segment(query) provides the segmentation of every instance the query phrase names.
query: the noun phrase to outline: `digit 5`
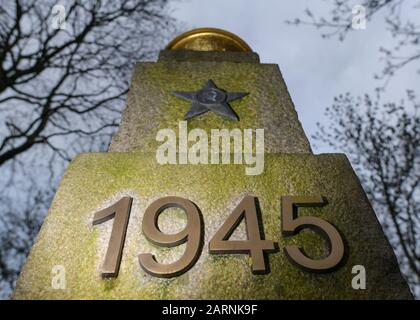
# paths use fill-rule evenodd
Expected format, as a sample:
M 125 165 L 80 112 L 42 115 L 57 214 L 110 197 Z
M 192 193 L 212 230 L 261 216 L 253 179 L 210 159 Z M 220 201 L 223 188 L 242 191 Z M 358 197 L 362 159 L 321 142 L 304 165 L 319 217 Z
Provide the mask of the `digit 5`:
M 281 228 L 283 236 L 292 236 L 298 233 L 303 229 L 308 228 L 318 231 L 328 242 L 330 248 L 330 252 L 328 256 L 322 259 L 312 259 L 306 256 L 297 245 L 291 245 L 285 246 L 284 251 L 286 255 L 292 263 L 307 271 L 314 272 L 327 272 L 332 271 L 338 267 L 344 256 L 344 245 L 342 237 L 336 228 L 328 222 L 320 218 L 307 216 L 303 217 L 297 217 L 298 207 L 321 207 L 327 204 L 321 196 L 283 196 L 281 199 Z

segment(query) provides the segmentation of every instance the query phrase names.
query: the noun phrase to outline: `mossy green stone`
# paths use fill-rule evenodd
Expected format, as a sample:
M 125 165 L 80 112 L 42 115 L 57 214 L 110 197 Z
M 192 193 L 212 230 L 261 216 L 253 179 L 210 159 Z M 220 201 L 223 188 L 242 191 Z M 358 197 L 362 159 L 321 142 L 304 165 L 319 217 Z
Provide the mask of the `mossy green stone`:
M 261 64 L 253 62 L 213 61 L 191 61 L 163 60 L 155 63 L 149 62 L 138 63 L 135 68 L 121 125 L 118 132 L 113 138 L 109 151 L 118 152 L 138 151 L 147 152 L 155 152 L 160 143 L 156 141 L 157 130 L 170 128 L 177 131 L 178 125 L 191 106 L 191 102 L 174 96 L 171 92 L 178 91 L 199 91 L 209 79 L 213 80 L 218 88 L 231 92 L 249 92 L 248 96 L 229 103 L 239 117 L 241 121 L 234 121 L 222 117 L 212 112 L 188 120 L 189 131 L 196 128 L 204 129 L 210 134 L 210 129 L 254 129 L 261 128 L 265 130 L 265 152 L 310 153 L 311 149 L 300 122 L 278 66 L 273 64 Z M 213 58 L 220 57 L 222 53 L 199 53 L 204 55 L 212 54 Z
M 412 299 L 411 293 L 401 274 L 394 254 L 356 176 L 344 154 L 313 155 L 278 67 L 272 64 L 260 64 L 257 53 L 193 52 L 183 50 L 178 52 L 162 51 L 158 63 L 137 63 L 121 125 L 110 146 L 110 153 L 79 155 L 71 164 L 66 172 L 33 248 L 17 282 L 14 299 Z M 219 88 L 232 92 L 249 92 L 248 96 L 230 103 L 241 121 L 230 121 L 211 112 L 188 120 L 188 130 L 199 128 L 210 133 L 210 129 L 265 129 L 265 168 L 261 175 L 245 176 L 245 165 L 159 165 L 156 160 L 156 151 L 161 142 L 155 140 L 158 129 L 172 129 L 177 133 L 179 123 L 190 106 L 189 102 L 171 95 L 173 91 L 197 91 L 211 78 Z M 204 248 L 197 262 L 191 270 L 177 277 L 162 279 L 151 276 L 141 269 L 137 258 L 140 253 L 153 253 L 160 263 L 174 262 L 182 256 L 186 244 L 173 248 L 162 248 L 151 244 L 142 233 L 142 220 L 145 210 L 154 200 L 165 196 L 180 196 L 193 201 L 202 211 L 205 227 Z M 317 259 L 328 254 L 327 243 L 318 233 L 306 230 L 292 237 L 281 237 L 280 212 L 280 197 L 288 195 L 320 195 L 327 198 L 329 204 L 321 208 L 302 208 L 299 214 L 320 217 L 337 227 L 346 242 L 346 257 L 340 269 L 330 273 L 317 274 L 304 271 L 291 264 L 281 249 L 288 244 L 299 244 L 310 257 Z M 269 255 L 270 274 L 252 275 L 251 260 L 247 254 L 209 255 L 208 242 L 245 195 L 253 195 L 259 198 L 265 238 L 279 243 L 280 251 Z M 93 227 L 92 222 L 94 213 L 113 204 L 124 196 L 134 197 L 119 275 L 116 279 L 101 279 L 101 271 L 112 227 L 112 220 Z M 168 209 L 159 219 L 159 226 L 163 232 L 176 233 L 185 226 L 185 214 L 179 209 Z M 367 274 L 367 286 L 365 290 L 352 289 L 352 268 L 356 265 L 365 266 Z M 53 266 L 65 267 L 66 289 L 53 289 Z M 231 237 L 237 239 L 246 239 L 245 229 L 242 223 Z
M 339 154 L 322 155 L 300 154 L 265 154 L 265 172 L 258 176 L 245 176 L 243 165 L 158 165 L 154 153 L 81 154 L 73 161 L 65 174 L 39 235 L 17 283 L 13 299 L 411 299 L 411 294 L 399 270 L 395 256 L 346 157 Z M 317 258 L 327 253 L 326 243 L 319 235 L 311 231 L 306 231 L 292 237 L 282 237 L 280 231 L 280 196 L 285 195 L 323 195 L 329 202 L 324 208 L 302 208 L 299 214 L 320 217 L 336 226 L 346 241 L 346 258 L 342 267 L 333 273 L 315 274 L 300 270 L 289 262 L 282 250 L 269 255 L 270 273 L 266 275 L 252 275 L 250 268 L 250 258 L 247 254 L 225 255 L 208 255 L 208 242 L 245 194 L 257 195 L 261 206 L 262 220 L 266 238 L 278 242 L 281 250 L 286 244 L 295 243 L 301 245 L 310 257 Z M 202 210 L 205 226 L 205 238 L 204 247 L 199 259 L 192 269 L 180 276 L 169 279 L 161 279 L 148 275 L 140 268 L 137 256 L 141 253 L 154 253 L 160 262 L 174 261 L 182 255 L 184 246 L 163 249 L 155 246 L 146 240 L 141 230 L 142 217 L 148 205 L 159 197 L 169 195 L 181 196 L 190 199 Z M 126 194 L 134 198 L 119 275 L 116 279 L 102 280 L 100 270 L 108 243 L 112 221 L 93 227 L 92 219 L 95 212 L 112 204 Z M 354 290 L 351 285 L 353 275 L 351 271 L 354 265 L 364 265 L 367 273 L 367 290 Z M 56 265 L 63 265 L 66 271 L 66 289 L 52 289 L 52 267 Z M 182 214 L 172 214 L 165 218 L 171 219 L 170 226 L 180 229 L 185 222 Z M 237 237 L 244 237 L 243 229 L 239 228 Z

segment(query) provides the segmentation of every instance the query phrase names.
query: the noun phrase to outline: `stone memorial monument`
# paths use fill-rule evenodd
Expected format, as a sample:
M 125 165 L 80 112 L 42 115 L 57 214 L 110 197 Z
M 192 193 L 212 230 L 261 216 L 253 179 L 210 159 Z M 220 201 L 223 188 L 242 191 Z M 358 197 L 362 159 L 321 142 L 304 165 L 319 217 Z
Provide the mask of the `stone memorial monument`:
M 412 299 L 410 291 L 400 272 L 397 261 L 357 177 L 344 154 L 313 154 L 277 64 L 261 64 L 258 55 L 240 38 L 226 31 L 215 29 L 197 29 L 177 37 L 160 54 L 157 62 L 141 62 L 136 65 L 120 127 L 106 153 L 81 154 L 71 162 L 61 182 L 50 209 L 17 283 L 13 299 Z

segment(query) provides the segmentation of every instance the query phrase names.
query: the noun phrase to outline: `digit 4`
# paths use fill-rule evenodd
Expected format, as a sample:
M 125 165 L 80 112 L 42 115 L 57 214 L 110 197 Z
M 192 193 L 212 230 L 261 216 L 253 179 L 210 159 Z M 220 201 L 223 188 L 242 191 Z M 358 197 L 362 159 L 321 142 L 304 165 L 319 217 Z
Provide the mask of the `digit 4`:
M 244 198 L 234 210 L 217 232 L 209 243 L 209 250 L 210 254 L 235 254 L 239 253 L 250 254 L 252 261 L 252 265 L 251 269 L 254 274 L 263 274 L 268 272 L 268 266 L 264 258 L 264 252 L 276 252 L 276 244 L 274 241 L 262 239 L 259 226 L 258 214 L 256 204 L 257 199 L 252 196 L 245 196 Z M 247 236 L 247 240 L 228 240 L 243 219 L 245 220 Z

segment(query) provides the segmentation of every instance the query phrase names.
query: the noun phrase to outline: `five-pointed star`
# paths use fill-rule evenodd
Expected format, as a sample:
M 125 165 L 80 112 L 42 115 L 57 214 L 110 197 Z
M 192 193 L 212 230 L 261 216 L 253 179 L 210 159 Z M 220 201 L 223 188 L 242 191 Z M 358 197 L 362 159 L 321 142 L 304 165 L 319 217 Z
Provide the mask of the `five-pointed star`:
M 202 89 L 196 92 L 173 92 L 173 95 L 191 101 L 192 105 L 184 117 L 184 121 L 209 111 L 212 111 L 222 116 L 227 117 L 233 120 L 239 120 L 238 116 L 229 104 L 229 102 L 246 96 L 249 93 L 241 92 L 227 92 L 218 88 L 212 80 L 209 80 Z

